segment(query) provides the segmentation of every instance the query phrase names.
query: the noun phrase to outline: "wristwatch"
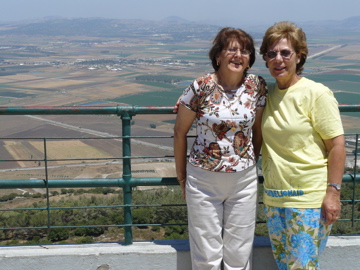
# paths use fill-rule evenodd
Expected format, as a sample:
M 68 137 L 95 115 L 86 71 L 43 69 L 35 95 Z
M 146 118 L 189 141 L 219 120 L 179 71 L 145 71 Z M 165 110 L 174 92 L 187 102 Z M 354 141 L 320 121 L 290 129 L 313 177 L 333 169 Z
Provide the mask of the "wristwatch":
M 341 189 L 341 184 L 332 183 L 328 183 L 328 186 L 332 186 L 333 187 L 338 191 L 342 190 Z

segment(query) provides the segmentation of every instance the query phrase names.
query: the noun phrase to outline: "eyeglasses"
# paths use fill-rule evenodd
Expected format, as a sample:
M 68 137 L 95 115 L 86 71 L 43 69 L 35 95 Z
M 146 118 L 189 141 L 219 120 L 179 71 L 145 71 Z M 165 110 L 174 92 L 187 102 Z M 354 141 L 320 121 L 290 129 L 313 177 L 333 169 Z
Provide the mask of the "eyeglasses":
M 251 54 L 251 51 L 250 51 L 246 49 L 231 48 L 227 48 L 226 50 L 229 54 L 234 55 L 239 51 L 242 56 L 247 56 Z
M 277 51 L 268 51 L 266 54 L 267 58 L 272 59 L 276 58 L 276 56 L 277 56 L 279 52 L 280 54 L 280 56 L 286 59 L 289 59 L 292 55 L 295 52 L 290 50 L 285 49 L 278 51 Z

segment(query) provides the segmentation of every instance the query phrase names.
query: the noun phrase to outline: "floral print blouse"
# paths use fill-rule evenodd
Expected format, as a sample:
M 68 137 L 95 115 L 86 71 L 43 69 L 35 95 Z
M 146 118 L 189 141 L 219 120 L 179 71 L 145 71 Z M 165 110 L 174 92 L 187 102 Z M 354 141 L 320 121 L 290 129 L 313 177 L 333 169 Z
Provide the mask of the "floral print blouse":
M 191 149 L 189 160 L 190 164 L 200 167 L 206 170 L 217 172 L 235 172 L 244 170 L 256 163 L 252 141 L 252 127 L 255 121 L 256 110 L 265 106 L 267 94 L 266 82 L 263 78 L 252 74 L 245 75 L 244 83 L 230 94 L 224 91 L 222 87 L 216 83 L 211 74 L 207 74 L 195 80 L 189 87 L 185 89 L 180 99 L 180 103 L 192 111 L 196 112 L 196 137 Z

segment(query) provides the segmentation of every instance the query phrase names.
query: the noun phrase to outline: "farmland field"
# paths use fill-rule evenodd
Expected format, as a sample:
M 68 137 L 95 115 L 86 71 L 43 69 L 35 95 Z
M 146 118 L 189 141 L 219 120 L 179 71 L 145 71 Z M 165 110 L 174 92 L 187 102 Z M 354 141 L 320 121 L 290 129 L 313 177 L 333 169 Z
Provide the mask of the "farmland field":
M 144 106 L 173 106 L 183 91 L 193 79 L 205 73 L 213 72 L 207 53 L 210 46 L 210 40 L 200 38 L 180 41 L 175 44 L 168 44 L 159 37 L 134 37 L 108 38 L 73 36 L 65 38 L 60 36 L 34 36 L 24 39 L 14 36 L 0 36 L 0 42 L 5 45 L 0 51 L 0 106 L 62 106 L 85 105 L 114 106 L 118 104 L 126 104 Z M 51 176 L 62 175 L 72 178 L 94 175 L 108 177 L 119 174 L 122 168 L 121 161 L 117 158 L 122 155 L 121 140 L 98 140 L 100 133 L 106 133 L 112 136 L 121 136 L 121 120 L 115 116 L 40 116 L 31 118 L 27 116 L 2 116 L 0 128 L 1 146 L 1 153 L 5 160 L 18 159 L 32 159 L 34 161 L 0 162 L 0 168 L 5 179 L 18 179 L 26 175 L 36 177 L 43 167 L 44 149 L 42 140 L 26 140 L 10 141 L 6 138 L 41 138 L 74 137 L 78 139 L 48 142 L 48 158 L 53 159 L 51 166 L 73 163 L 74 167 L 55 167 L 51 169 Z M 326 85 L 333 91 L 340 104 L 360 104 L 360 42 L 352 40 L 340 47 L 337 39 L 318 39 L 309 40 L 310 55 L 305 66 L 304 76 Z M 132 134 L 136 136 L 172 136 L 175 115 L 135 115 L 132 120 Z M 136 156 L 172 156 L 172 139 L 154 138 L 156 139 L 143 139 L 133 140 L 132 153 Z M 342 118 L 346 132 L 360 132 L 358 124 L 360 113 L 343 113 Z M 264 77 L 269 83 L 273 82 L 261 56 L 257 54 L 257 59 L 250 72 Z M 167 168 L 167 176 L 175 175 L 173 163 L 157 165 L 154 175 L 161 175 L 161 165 Z M 330 49 L 337 48 L 312 59 L 311 55 Z M 64 161 L 60 159 L 72 159 L 85 158 L 98 158 L 98 160 L 82 160 Z M 159 77 L 173 78 L 174 83 L 161 81 Z M 153 76 L 154 80 L 148 80 L 143 76 Z M 21 171 L 9 171 L 20 167 Z M 255 42 L 260 45 L 260 39 Z

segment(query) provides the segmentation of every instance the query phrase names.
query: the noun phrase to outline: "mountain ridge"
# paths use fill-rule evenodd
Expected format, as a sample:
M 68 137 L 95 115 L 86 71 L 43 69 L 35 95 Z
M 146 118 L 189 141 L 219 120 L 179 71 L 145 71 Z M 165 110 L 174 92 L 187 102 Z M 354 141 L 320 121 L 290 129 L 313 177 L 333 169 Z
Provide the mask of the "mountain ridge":
M 189 21 L 178 16 L 169 16 L 159 20 L 125 19 L 111 19 L 98 17 L 84 18 L 47 17 L 30 20 L 7 23 L 0 23 L 0 35 L 38 35 L 51 36 L 62 35 L 66 36 L 75 35 L 79 35 L 99 37 L 116 37 L 134 35 L 149 35 L 161 33 L 174 36 L 185 31 L 190 32 L 194 35 L 201 35 L 198 37 L 213 36 L 222 26 L 204 22 Z M 342 20 L 310 21 L 296 24 L 301 27 L 309 35 L 339 35 L 343 36 L 356 34 L 360 33 L 360 16 L 355 16 Z M 244 25 L 239 27 L 249 32 L 256 37 L 261 37 L 265 31 L 271 24 L 260 24 L 256 25 Z

